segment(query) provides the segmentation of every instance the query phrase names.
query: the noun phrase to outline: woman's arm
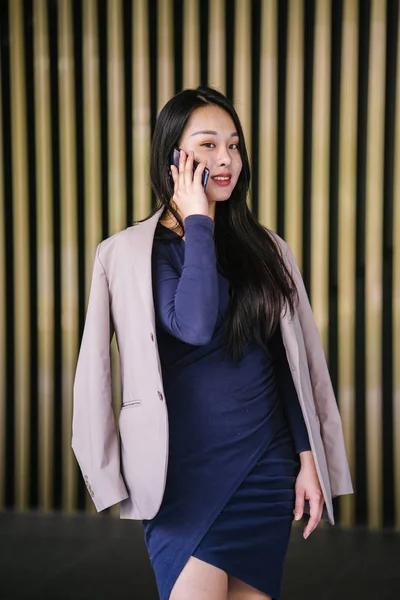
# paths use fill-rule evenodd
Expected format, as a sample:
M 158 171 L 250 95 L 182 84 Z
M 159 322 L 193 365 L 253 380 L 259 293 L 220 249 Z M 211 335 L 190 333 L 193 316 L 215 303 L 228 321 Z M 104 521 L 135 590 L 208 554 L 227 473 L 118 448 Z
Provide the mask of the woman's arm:
M 184 342 L 194 345 L 205 345 L 211 340 L 217 319 L 218 313 L 218 278 L 216 265 L 215 250 L 213 239 L 214 221 L 208 216 L 200 214 L 189 215 L 184 221 L 185 231 L 185 255 L 182 273 L 179 274 L 173 264 L 166 244 L 158 244 L 153 253 L 153 292 L 157 324 L 170 334 Z
M 300 454 L 302 452 L 311 450 L 307 431 L 302 412 L 288 363 L 279 324 L 271 339 L 270 346 L 273 357 L 278 392 L 284 406 L 285 413 L 294 442 L 296 453 Z

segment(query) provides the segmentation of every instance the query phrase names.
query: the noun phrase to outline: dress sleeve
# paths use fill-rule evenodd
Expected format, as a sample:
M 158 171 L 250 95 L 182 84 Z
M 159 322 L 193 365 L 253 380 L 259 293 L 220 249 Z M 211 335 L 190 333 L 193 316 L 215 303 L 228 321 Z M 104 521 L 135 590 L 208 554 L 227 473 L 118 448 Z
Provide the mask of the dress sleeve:
M 218 315 L 218 279 L 214 243 L 213 239 L 214 223 L 213 219 L 205 215 L 191 215 L 184 220 L 185 233 L 184 264 L 180 274 L 169 250 L 169 244 L 159 243 L 154 248 L 152 261 L 153 279 L 153 293 L 157 324 L 170 334 L 184 342 L 193 345 L 206 345 L 212 338 Z
M 274 363 L 278 392 L 283 402 L 284 410 L 294 442 L 296 453 L 311 450 L 308 434 L 302 412 L 286 355 L 286 351 L 283 342 L 279 325 L 278 326 L 272 337 L 270 345 Z

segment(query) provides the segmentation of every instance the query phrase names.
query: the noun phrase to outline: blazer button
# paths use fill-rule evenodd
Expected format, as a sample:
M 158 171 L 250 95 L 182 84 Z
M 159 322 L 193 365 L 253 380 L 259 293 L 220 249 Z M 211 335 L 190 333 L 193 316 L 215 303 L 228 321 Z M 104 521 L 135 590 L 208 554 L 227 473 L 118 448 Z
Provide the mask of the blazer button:
M 163 401 L 164 399 L 164 398 L 163 394 L 159 391 L 158 390 L 158 395 L 160 400 Z

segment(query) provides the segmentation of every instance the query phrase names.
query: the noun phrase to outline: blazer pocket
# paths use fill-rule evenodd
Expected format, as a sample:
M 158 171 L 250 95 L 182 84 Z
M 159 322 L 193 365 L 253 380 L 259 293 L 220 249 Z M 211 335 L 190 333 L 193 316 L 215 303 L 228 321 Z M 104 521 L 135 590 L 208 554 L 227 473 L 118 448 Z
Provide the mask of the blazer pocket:
M 121 406 L 121 410 L 126 408 L 130 408 L 141 405 L 141 400 L 133 400 L 131 401 L 123 402 Z

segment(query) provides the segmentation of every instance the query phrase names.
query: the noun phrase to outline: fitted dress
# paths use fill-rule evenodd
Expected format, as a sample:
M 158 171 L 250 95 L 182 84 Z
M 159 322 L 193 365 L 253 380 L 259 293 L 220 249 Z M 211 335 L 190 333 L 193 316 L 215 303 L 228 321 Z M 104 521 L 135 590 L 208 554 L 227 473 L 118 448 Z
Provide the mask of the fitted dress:
M 209 216 L 191 215 L 185 219 L 185 240 L 158 222 L 155 234 L 152 255 L 152 274 L 157 336 L 169 422 L 169 452 L 166 485 L 161 507 L 153 519 L 143 521 L 144 537 L 156 578 L 160 600 L 168 600 L 175 581 L 191 555 L 215 566 L 279 600 L 284 559 L 287 551 L 293 517 L 295 480 L 299 471 L 299 452 L 310 449 L 309 439 L 287 362 L 279 326 L 271 339 L 269 354 L 255 342 L 249 342 L 239 362 L 234 362 L 227 353 L 227 339 L 224 323 L 229 301 L 229 282 L 217 268 L 213 238 L 214 222 Z

